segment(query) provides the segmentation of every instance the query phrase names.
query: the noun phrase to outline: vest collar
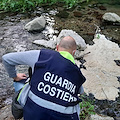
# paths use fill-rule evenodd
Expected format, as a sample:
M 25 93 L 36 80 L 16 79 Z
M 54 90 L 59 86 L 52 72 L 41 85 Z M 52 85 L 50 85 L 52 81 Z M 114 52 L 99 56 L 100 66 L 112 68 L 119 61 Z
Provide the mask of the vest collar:
M 68 59 L 75 64 L 74 58 L 69 52 L 65 51 L 59 51 L 60 54 L 67 59 Z

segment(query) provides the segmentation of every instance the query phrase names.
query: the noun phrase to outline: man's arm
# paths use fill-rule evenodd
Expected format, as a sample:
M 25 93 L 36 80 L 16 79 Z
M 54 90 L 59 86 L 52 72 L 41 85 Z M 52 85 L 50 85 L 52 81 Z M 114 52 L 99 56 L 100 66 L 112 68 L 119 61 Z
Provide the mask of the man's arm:
M 84 94 L 84 90 L 82 85 L 79 90 L 79 94 Z
M 32 51 L 21 52 L 9 53 L 5 55 L 2 56 L 2 61 L 9 76 L 10 77 L 16 79 L 17 75 L 16 71 L 16 67 L 14 66 L 21 65 L 27 65 L 31 67 L 32 67 L 33 70 L 34 66 L 34 65 L 37 61 L 39 56 L 40 50 L 30 50 Z M 23 73 L 24 74 L 19 75 L 19 77 L 23 78 L 27 76 Z

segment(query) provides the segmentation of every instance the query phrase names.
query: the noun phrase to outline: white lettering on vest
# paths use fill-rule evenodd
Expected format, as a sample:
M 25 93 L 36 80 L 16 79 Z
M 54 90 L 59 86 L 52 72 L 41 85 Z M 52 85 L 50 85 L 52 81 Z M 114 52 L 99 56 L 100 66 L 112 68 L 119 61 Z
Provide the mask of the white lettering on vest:
M 62 77 L 60 77 L 55 84 L 60 86 L 61 88 L 62 82 Z
M 67 89 L 68 84 L 68 80 L 66 79 L 64 79 L 62 86 L 63 87 Z
M 50 96 L 55 96 L 56 88 L 54 87 L 52 87 L 50 92 Z
M 50 80 L 50 81 L 53 85 L 56 81 L 58 77 L 56 74 L 55 79 L 53 79 L 54 75 L 53 73 L 52 76 Z
M 63 99 L 63 100 L 68 101 L 70 94 L 67 92 L 65 92 Z
M 47 94 L 50 92 L 50 85 L 45 85 L 43 91 L 46 95 Z
M 44 83 L 42 82 L 41 81 L 38 85 L 38 90 L 41 91 L 44 89 L 42 87 L 41 89 L 42 85 L 44 88 Z
M 60 94 L 62 91 L 63 90 L 57 89 L 57 94 L 56 98 L 59 98 Z
M 37 89 L 38 87 L 38 91 L 43 92 L 45 94 L 49 94 L 50 96 L 58 98 L 63 100 L 66 101 L 70 102 L 75 101 L 78 99 L 74 97 L 71 95 L 71 93 L 74 94 L 76 89 L 76 85 L 75 85 L 70 81 L 66 79 L 63 79 L 63 77 L 58 77 L 58 75 L 53 74 L 49 72 L 47 72 L 44 74 L 44 78 L 43 76 L 44 80 L 48 83 L 41 82 L 39 83 Z M 66 89 L 67 91 L 64 90 Z M 52 83 L 52 87 L 51 85 Z
M 44 75 L 44 79 L 45 81 L 49 81 L 51 76 L 51 73 L 50 72 L 46 72 Z

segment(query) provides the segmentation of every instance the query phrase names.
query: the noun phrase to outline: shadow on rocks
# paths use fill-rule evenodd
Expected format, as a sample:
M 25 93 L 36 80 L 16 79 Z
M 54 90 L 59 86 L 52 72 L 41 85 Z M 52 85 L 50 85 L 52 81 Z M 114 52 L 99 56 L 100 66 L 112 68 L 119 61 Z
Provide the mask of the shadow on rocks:
M 119 93 L 119 97 L 117 97 L 115 101 L 111 100 L 103 99 L 105 100 L 100 100 L 96 99 L 92 93 L 91 93 L 88 95 L 84 94 L 86 95 L 82 96 L 82 99 L 86 100 L 84 101 L 89 101 L 87 100 L 91 101 L 91 104 L 94 105 L 95 112 L 98 114 L 100 114 L 112 117 L 115 119 L 113 120 L 120 120 L 120 91 Z

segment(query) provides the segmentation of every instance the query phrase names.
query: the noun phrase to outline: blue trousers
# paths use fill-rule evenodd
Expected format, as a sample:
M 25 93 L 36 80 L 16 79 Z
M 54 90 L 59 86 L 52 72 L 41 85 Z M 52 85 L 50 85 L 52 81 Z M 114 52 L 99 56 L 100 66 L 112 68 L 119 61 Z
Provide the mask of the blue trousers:
M 18 91 L 24 86 L 27 79 L 23 79 L 23 80 L 15 82 L 14 81 L 13 85 L 16 93 Z

